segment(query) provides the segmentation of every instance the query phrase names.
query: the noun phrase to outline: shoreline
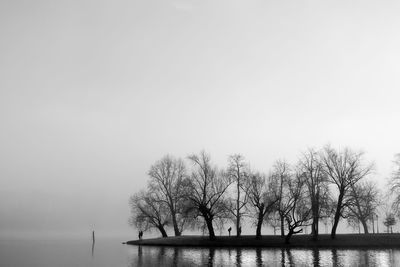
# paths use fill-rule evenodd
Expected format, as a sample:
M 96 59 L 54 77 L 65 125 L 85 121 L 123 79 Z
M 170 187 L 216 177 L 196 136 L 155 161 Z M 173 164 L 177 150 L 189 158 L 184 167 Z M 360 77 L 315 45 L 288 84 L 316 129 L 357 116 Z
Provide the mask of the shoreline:
M 262 239 L 256 240 L 254 235 L 248 235 L 239 237 L 233 236 L 217 236 L 215 240 L 209 240 L 208 236 L 189 235 L 177 237 L 157 238 L 127 241 L 126 244 L 130 245 L 157 246 L 192 247 L 204 247 L 229 248 L 233 247 L 254 248 L 327 248 L 400 248 L 400 234 L 385 234 L 337 234 L 335 239 L 331 239 L 329 234 L 319 235 L 318 241 L 313 241 L 311 235 L 298 235 L 292 237 L 290 244 L 285 244 L 284 239 L 279 236 L 267 235 L 262 236 Z

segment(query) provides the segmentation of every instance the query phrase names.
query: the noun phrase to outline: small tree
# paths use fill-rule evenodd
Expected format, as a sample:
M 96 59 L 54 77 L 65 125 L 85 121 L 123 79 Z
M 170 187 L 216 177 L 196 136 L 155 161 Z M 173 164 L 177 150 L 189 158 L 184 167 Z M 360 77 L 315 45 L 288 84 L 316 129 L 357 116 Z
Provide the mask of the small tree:
M 266 216 L 266 220 L 267 224 L 273 228 L 274 235 L 276 235 L 276 231 L 279 229 L 280 225 L 280 218 L 277 212 L 271 212 Z
M 131 213 L 130 224 L 138 229 L 146 230 L 150 230 L 154 228 L 158 229 L 163 237 L 167 237 L 168 236 L 166 232 L 165 227 L 169 222 L 170 216 L 168 208 L 163 201 L 157 198 L 157 195 L 156 195 L 150 191 L 141 191 L 131 196 L 130 201 Z
M 386 214 L 386 215 L 385 219 L 383 223 L 387 228 L 387 233 L 389 233 L 389 229 L 390 229 L 390 233 L 393 233 L 393 228 L 392 228 L 396 223 L 395 215 L 393 213 L 390 213 Z

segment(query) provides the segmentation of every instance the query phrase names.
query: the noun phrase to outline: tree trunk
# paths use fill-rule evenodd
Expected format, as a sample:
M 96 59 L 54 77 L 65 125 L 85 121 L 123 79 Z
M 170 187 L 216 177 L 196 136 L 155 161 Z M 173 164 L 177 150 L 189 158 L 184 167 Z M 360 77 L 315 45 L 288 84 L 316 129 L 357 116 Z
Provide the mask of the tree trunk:
M 236 233 L 237 237 L 239 237 L 241 233 L 240 232 L 240 209 L 239 211 L 240 205 L 240 188 L 239 179 L 238 177 L 237 186 L 237 192 L 236 209 Z M 238 175 L 240 175 L 239 172 Z
M 257 224 L 256 233 L 256 239 L 261 239 L 261 232 L 263 220 L 263 216 L 262 212 L 263 211 L 259 212 Z
M 336 231 L 338 224 L 340 216 L 340 215 L 341 214 L 336 211 L 334 219 L 334 221 L 331 232 L 331 239 L 335 239 L 336 235 Z
M 215 234 L 212 223 L 212 219 L 211 218 L 207 216 L 208 217 L 204 217 L 205 219 L 209 234 L 209 238 L 210 240 L 214 240 L 215 238 Z
M 168 237 L 168 236 L 163 226 L 164 225 L 159 225 L 158 228 L 161 233 L 163 238 Z
M 181 233 L 177 224 L 176 215 L 177 214 L 173 211 L 171 211 L 173 225 L 174 231 L 175 236 L 181 236 Z
M 318 238 L 318 222 L 319 224 L 318 219 L 318 217 L 313 210 L 313 214 L 312 231 L 312 238 L 313 240 L 317 240 Z
M 319 208 L 318 199 L 319 194 L 316 195 L 311 198 L 312 206 L 311 204 L 312 218 L 311 233 L 313 241 L 318 239 L 318 231 L 319 213 Z
M 281 228 L 280 226 L 281 230 L 281 237 L 284 237 L 285 236 L 284 227 L 284 216 L 281 215 L 280 217 L 281 223 Z
M 239 210 L 236 215 L 236 236 L 239 237 L 241 233 L 240 232 L 240 217 Z
M 331 239 L 334 239 L 336 236 L 336 232 L 338 224 L 340 219 L 341 213 L 341 209 L 343 198 L 343 192 L 340 192 L 336 209 L 333 226 L 332 227 L 331 235 Z
M 366 234 L 368 234 L 369 233 L 368 228 L 368 226 L 365 220 L 360 220 L 362 225 L 363 225 L 365 235 Z
M 294 232 L 293 229 L 289 229 L 288 233 L 285 238 L 285 243 L 288 244 L 290 243 L 290 239 L 292 236 Z

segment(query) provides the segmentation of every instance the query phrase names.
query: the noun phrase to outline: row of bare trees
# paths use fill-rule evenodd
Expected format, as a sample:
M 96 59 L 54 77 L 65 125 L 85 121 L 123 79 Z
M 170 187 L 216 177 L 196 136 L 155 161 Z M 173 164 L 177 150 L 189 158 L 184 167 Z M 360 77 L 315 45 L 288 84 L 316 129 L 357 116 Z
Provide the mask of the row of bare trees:
M 367 234 L 369 221 L 375 217 L 381 196 L 375 183 L 365 179 L 373 171 L 373 164 L 365 162 L 363 153 L 353 151 L 348 148 L 340 150 L 327 146 L 320 150 L 310 149 L 301 154 L 297 163 L 292 165 L 284 160 L 277 160 L 268 175 L 252 170 L 241 154 L 229 155 L 227 168 L 221 169 L 213 164 L 209 155 L 205 151 L 187 156 L 188 163 L 168 155 L 151 166 L 148 173 L 149 179 L 147 188 L 133 195 L 130 200 L 132 215 L 130 219 L 131 224 L 141 229 L 157 228 L 163 237 L 167 237 L 166 226 L 172 227 L 176 236 L 181 235 L 184 229 L 191 229 L 200 225 L 207 229 L 210 239 L 215 239 L 215 229 L 228 220 L 234 222 L 236 229 L 236 235 L 240 236 L 242 224 L 246 217 L 256 226 L 256 238 L 261 238 L 262 225 L 268 224 L 280 230 L 281 235 L 287 243 L 293 235 L 302 231 L 305 226 L 310 226 L 313 239 L 318 239 L 320 222 L 329 220 L 332 222 L 331 237 L 335 238 L 337 228 L 341 219 L 346 218 L 348 222 L 359 221 Z M 392 182 L 392 191 L 400 193 L 400 174 Z M 400 197 L 394 202 L 400 208 Z

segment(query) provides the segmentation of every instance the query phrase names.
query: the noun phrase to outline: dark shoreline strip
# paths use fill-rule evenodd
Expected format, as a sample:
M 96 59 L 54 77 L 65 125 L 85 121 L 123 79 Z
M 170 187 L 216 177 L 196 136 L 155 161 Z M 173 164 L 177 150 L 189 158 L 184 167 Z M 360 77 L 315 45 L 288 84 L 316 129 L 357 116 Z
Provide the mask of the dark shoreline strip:
M 329 235 L 321 235 L 318 241 L 313 241 L 309 235 L 304 235 L 296 236 L 292 239 L 291 244 L 285 244 L 283 239 L 277 236 L 263 236 L 262 240 L 258 240 L 253 236 L 244 236 L 239 238 L 233 237 L 219 237 L 215 240 L 211 241 L 207 237 L 201 236 L 188 236 L 148 239 L 127 241 L 126 244 L 132 245 L 155 246 L 191 247 L 201 247 L 230 248 L 234 247 L 253 248 L 325 248 L 331 248 L 356 249 L 363 248 L 367 249 L 400 248 L 400 234 L 369 234 L 365 235 L 359 234 L 343 234 L 341 235 L 337 235 L 336 239 L 332 240 Z

